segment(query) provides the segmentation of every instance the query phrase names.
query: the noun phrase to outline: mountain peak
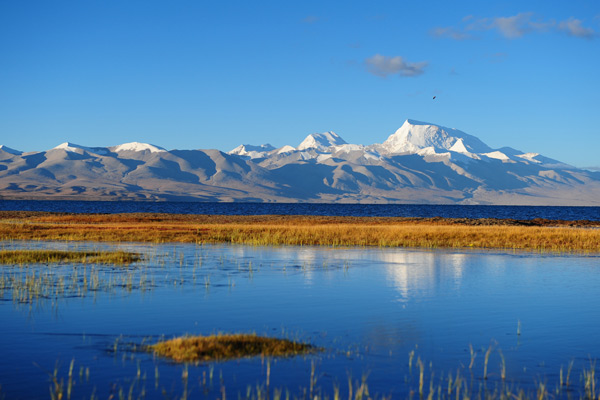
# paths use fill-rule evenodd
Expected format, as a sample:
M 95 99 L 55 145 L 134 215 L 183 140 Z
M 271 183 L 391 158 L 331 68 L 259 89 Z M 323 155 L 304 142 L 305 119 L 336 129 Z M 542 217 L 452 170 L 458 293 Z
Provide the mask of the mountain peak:
M 17 155 L 21 155 L 22 153 L 21 151 L 13 149 L 4 145 L 0 145 L 0 150 L 10 154 Z
M 63 150 L 71 152 L 77 152 L 80 150 L 103 155 L 108 153 L 107 149 L 102 147 L 98 148 L 95 148 L 83 146 L 70 142 L 65 142 L 57 146 L 50 150 Z
M 126 143 L 113 147 L 113 151 L 117 152 L 128 151 L 136 151 L 134 152 L 148 151 L 152 153 L 164 152 L 166 151 L 164 148 L 150 144 L 137 142 L 129 142 L 131 143 Z
M 63 150 L 68 151 L 75 152 L 78 150 L 85 150 L 88 148 L 71 142 L 65 142 L 51 149 L 52 150 Z
M 297 150 L 303 150 L 311 148 L 321 151 L 328 149 L 329 147 L 342 145 L 348 143 L 338 135 L 331 131 L 322 133 L 314 133 L 307 136 L 297 148 Z
M 459 130 L 416 120 L 407 119 L 400 128 L 385 141 L 381 146 L 382 150 L 388 153 L 415 153 L 422 149 L 429 147 L 439 151 L 446 151 L 482 153 L 491 151 L 491 148 L 474 136 L 468 134 Z
M 76 148 L 80 148 L 82 147 L 78 145 L 70 142 L 64 142 L 57 146 L 52 149 L 59 149 Z
M 410 125 L 436 125 L 431 123 L 420 121 L 419 121 L 412 119 L 406 119 L 404 123 L 403 122 L 403 126 L 407 124 Z
M 248 157 L 252 159 L 265 157 L 267 153 L 276 149 L 275 147 L 268 143 L 257 146 L 248 144 L 243 144 L 239 146 L 228 152 L 228 154 L 241 156 L 244 157 Z

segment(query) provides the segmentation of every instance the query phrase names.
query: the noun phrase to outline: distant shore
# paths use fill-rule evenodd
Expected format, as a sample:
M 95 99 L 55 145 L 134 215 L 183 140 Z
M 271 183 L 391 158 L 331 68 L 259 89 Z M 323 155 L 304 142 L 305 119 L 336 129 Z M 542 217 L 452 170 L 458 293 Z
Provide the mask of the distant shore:
M 35 240 L 133 242 L 231 243 L 253 245 L 308 245 L 429 248 L 451 248 L 514 249 L 544 252 L 600 252 L 600 222 L 584 220 L 578 221 L 566 221 L 539 219 L 527 220 L 505 219 L 356 217 L 294 216 L 261 215 L 255 216 L 203 215 L 140 213 L 114 214 L 81 214 L 19 211 L 0 211 L 0 240 Z

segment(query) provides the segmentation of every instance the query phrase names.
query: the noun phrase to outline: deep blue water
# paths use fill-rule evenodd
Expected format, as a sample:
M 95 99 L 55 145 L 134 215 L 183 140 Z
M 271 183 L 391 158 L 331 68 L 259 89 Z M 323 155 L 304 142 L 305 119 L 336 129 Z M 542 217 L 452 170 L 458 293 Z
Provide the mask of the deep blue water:
M 508 218 L 526 220 L 541 218 L 556 220 L 600 220 L 600 207 L 528 206 L 447 205 L 413 205 L 363 204 L 325 204 L 293 203 L 228 203 L 206 202 L 158 202 L 84 201 L 24 201 L 0 200 L 0 210 L 40 211 L 84 213 L 132 213 L 136 212 L 188 214 L 241 215 L 310 215 L 335 216 L 416 217 L 473 218 Z

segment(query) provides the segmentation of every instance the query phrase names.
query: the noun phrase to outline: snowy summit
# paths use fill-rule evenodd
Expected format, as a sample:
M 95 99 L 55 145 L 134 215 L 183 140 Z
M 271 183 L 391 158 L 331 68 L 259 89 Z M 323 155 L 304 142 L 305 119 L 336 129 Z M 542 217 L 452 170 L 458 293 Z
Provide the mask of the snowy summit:
M 255 145 L 243 144 L 228 152 L 228 154 L 232 154 L 252 159 L 265 157 L 271 151 L 275 150 L 275 147 L 267 143 L 262 145 L 257 146 Z
M 385 153 L 395 154 L 406 153 L 415 153 L 423 149 L 431 147 L 437 152 L 451 151 L 465 153 L 483 153 L 492 151 L 492 149 L 477 138 L 459 130 L 440 126 L 424 122 L 407 119 L 402 126 L 381 145 L 380 150 Z
M 64 150 L 70 152 L 79 153 L 83 151 L 90 153 L 101 154 L 103 155 L 108 153 L 108 150 L 105 148 L 93 148 L 79 145 L 74 143 L 69 142 L 65 142 L 53 148 L 53 150 Z
M 112 150 L 116 152 L 132 151 L 137 152 L 148 151 L 152 153 L 164 152 L 166 151 L 164 148 L 150 144 L 137 142 L 130 142 L 113 147 Z
M 329 148 L 333 146 L 337 146 L 347 144 L 340 136 L 330 130 L 329 132 L 319 133 L 315 133 L 308 135 L 300 145 L 295 149 L 302 150 L 312 148 L 319 151 L 325 151 Z

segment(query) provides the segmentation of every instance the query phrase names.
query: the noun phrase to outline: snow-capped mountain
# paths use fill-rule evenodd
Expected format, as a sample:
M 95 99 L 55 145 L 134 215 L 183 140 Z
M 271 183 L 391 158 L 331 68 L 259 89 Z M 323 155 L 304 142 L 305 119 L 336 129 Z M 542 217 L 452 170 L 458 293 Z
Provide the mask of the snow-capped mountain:
M 578 169 L 531 151 L 525 152 L 508 147 L 493 149 L 475 137 L 459 130 L 407 119 L 399 129 L 382 142 L 366 145 L 349 143 L 333 132 L 309 134 L 297 147 L 244 144 L 227 153 L 216 150 L 168 150 L 154 145 L 134 142 L 110 147 L 87 147 L 67 142 L 47 151 L 24 153 L 0 145 L 0 199 L 120 199 L 143 200 L 232 201 L 415 203 L 571 205 L 600 205 L 600 172 Z
M 330 147 L 335 146 L 343 145 L 347 143 L 339 136 L 335 133 L 330 131 L 331 132 L 319 133 L 314 133 L 307 136 L 300 144 L 296 149 L 301 151 L 308 149 L 314 149 L 318 151 L 327 151 Z
M 236 155 L 252 159 L 259 158 L 263 158 L 267 156 L 271 152 L 277 149 L 269 144 L 265 144 L 258 146 L 251 145 L 247 144 L 242 144 L 229 152 L 228 154 Z
M 85 151 L 85 152 L 104 155 L 109 153 L 109 150 L 106 148 L 98 147 L 94 148 L 83 146 L 68 142 L 65 142 L 53 148 L 52 150 L 62 150 L 70 152 L 80 153 Z
M 383 153 L 391 154 L 414 153 L 427 148 L 432 148 L 436 153 L 450 151 L 467 154 L 472 153 L 481 153 L 492 152 L 491 148 L 477 138 L 461 131 L 432 124 L 417 121 L 409 119 L 393 134 L 388 137 L 388 139 L 379 146 L 379 150 Z
M 137 142 L 131 142 L 109 148 L 113 151 L 118 153 L 128 151 L 138 152 L 142 152 L 146 151 L 152 153 L 166 152 L 164 148 L 150 144 Z

